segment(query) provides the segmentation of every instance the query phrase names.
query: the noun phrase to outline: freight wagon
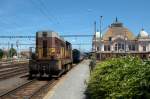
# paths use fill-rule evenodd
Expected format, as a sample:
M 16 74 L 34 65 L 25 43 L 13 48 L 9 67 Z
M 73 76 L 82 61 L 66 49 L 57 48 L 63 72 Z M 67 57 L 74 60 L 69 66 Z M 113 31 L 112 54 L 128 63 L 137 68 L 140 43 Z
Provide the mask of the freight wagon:
M 84 59 L 84 55 L 77 49 L 73 49 L 72 53 L 73 59 L 73 63 L 78 63 Z

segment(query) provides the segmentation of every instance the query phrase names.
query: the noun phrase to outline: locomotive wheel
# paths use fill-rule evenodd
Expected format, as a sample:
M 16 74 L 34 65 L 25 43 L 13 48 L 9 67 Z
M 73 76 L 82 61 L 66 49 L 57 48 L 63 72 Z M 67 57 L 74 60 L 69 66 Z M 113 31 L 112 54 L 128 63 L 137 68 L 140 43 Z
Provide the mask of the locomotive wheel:
M 67 71 L 67 65 L 64 65 L 64 70 Z
M 72 67 L 72 63 L 70 63 L 70 70 Z
M 69 64 L 67 64 L 65 70 L 66 68 L 66 72 L 69 71 Z
M 52 78 L 52 75 L 50 74 L 47 76 L 50 78 Z
M 67 67 L 67 71 L 71 70 L 70 69 L 70 64 L 68 64 Z
M 72 64 L 69 64 L 69 71 L 72 67 Z
M 40 73 L 39 75 L 41 79 L 43 75 L 43 74 L 44 73 Z
M 68 72 L 72 67 L 72 65 L 70 64 L 68 64 Z

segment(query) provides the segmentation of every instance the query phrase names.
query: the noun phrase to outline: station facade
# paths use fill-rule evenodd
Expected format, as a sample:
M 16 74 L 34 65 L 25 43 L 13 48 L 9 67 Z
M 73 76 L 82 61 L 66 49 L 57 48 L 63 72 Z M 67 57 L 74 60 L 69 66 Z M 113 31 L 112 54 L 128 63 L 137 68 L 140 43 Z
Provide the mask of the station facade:
M 123 23 L 119 22 L 116 18 L 116 21 L 109 26 L 107 31 L 102 35 L 98 32 L 96 32 L 93 38 L 92 45 L 92 51 L 96 53 L 97 59 L 103 60 L 111 57 L 123 56 L 128 55 L 138 56 L 142 58 L 142 59 L 146 59 L 149 58 L 150 54 L 150 37 L 148 33 L 143 29 L 139 32 L 137 36 L 134 35 L 128 28 L 124 27 Z

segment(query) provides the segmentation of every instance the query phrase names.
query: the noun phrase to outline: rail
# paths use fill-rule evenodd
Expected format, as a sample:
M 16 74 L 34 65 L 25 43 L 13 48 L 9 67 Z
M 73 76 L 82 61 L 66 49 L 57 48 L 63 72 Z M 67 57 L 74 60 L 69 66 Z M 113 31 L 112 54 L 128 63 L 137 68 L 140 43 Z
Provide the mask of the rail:
M 27 99 L 31 99 L 35 98 L 36 99 L 37 96 L 44 97 L 41 95 L 41 91 L 42 92 L 48 91 L 45 89 L 50 88 L 52 87 L 56 84 L 57 80 L 53 79 L 49 81 L 44 81 L 32 80 L 16 88 L 1 95 L 0 94 L 0 99 L 15 99 L 13 98 L 17 99 L 21 99 L 23 98 Z M 23 91 L 25 92 L 22 92 Z

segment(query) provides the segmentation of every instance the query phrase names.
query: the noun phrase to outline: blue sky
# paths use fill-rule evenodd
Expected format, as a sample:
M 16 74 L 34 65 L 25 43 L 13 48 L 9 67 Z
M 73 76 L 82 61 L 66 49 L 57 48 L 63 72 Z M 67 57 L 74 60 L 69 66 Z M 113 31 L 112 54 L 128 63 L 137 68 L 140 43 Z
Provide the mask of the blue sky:
M 103 16 L 103 21 L 102 28 L 104 28 L 111 24 L 115 19 L 116 15 L 118 17 L 119 21 L 123 22 L 125 26 L 129 28 L 135 35 L 137 35 L 143 26 L 146 31 L 150 32 L 150 26 L 149 22 L 150 16 L 149 9 L 150 11 L 150 0 L 0 0 L 0 31 L 1 31 L 0 35 L 35 35 L 35 32 L 39 30 L 53 30 L 57 32 L 61 35 L 65 35 L 78 34 L 76 35 L 85 34 L 93 34 L 93 21 L 97 21 L 99 26 L 99 16 Z M 64 38 L 66 39 L 73 43 L 89 43 L 91 42 L 91 38 Z M 91 45 L 85 45 L 83 46 L 73 46 L 77 48 L 81 47 L 83 51 L 84 50 L 89 50 L 91 49 Z M 34 42 L 28 39 L 21 39 L 19 43 L 27 43 Z M 0 42 L 16 42 L 17 38 L 12 40 L 7 39 L 5 40 L 0 40 Z

